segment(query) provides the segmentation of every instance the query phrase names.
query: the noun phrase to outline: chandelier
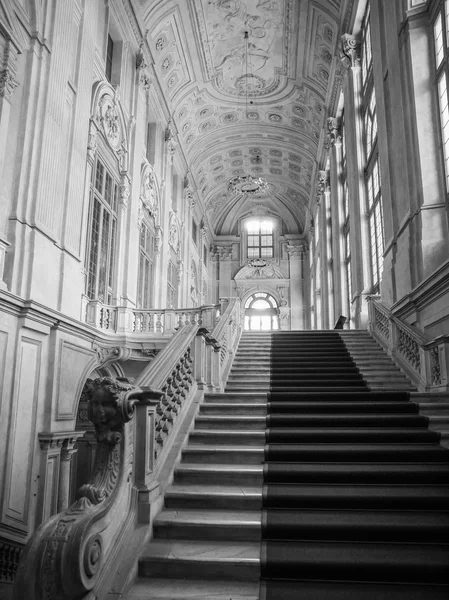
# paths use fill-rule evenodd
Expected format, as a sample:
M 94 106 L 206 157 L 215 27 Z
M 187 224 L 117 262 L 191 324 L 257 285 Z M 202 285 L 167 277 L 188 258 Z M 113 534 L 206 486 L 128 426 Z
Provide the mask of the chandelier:
M 263 177 L 251 175 L 247 173 L 231 178 L 228 182 L 227 188 L 229 192 L 246 196 L 259 196 L 264 195 L 270 190 L 267 182 Z M 248 112 L 248 88 L 251 75 L 248 70 L 248 31 L 244 31 L 245 47 L 245 68 L 246 72 L 245 76 L 239 79 L 245 82 L 244 88 L 245 92 L 245 115 L 244 119 L 246 125 Z

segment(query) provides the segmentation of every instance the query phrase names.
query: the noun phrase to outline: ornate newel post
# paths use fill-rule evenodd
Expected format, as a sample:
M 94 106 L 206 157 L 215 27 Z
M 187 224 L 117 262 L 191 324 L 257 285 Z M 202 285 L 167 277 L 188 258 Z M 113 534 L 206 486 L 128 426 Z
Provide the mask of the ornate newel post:
M 159 402 L 164 392 L 137 388 L 125 380 L 116 380 L 105 377 L 92 381 L 86 392 L 88 403 L 88 418 L 94 425 L 97 448 L 91 477 L 77 492 L 75 501 L 71 506 L 49 518 L 36 530 L 26 546 L 18 569 L 14 593 L 17 600 L 73 600 L 82 598 L 97 585 L 102 586 L 103 568 L 114 569 L 120 558 L 115 551 L 115 546 L 134 504 L 133 497 L 134 482 L 132 476 L 134 469 L 135 428 L 132 420 L 136 403 L 143 402 L 151 405 L 152 401 Z M 59 488 L 58 507 L 67 503 L 70 462 L 76 437 L 83 432 L 75 432 L 61 438 L 59 434 L 40 434 L 40 442 L 47 454 L 62 453 L 62 463 L 58 481 Z M 152 451 L 147 447 L 145 454 L 149 468 L 137 468 L 140 483 L 146 484 L 151 470 Z

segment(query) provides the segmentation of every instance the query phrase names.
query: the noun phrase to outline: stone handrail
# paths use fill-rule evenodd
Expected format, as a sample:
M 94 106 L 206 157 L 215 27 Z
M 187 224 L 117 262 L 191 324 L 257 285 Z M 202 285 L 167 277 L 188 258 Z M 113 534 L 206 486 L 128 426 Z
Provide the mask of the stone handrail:
M 232 363 L 232 359 L 238 345 L 242 329 L 241 322 L 241 302 L 239 298 L 222 299 L 222 316 L 212 332 L 212 338 L 217 341 L 220 348 L 219 380 L 225 385 L 230 368 Z
M 115 333 L 152 334 L 159 335 L 171 335 L 180 327 L 189 323 L 198 325 L 212 329 L 216 324 L 220 316 L 220 305 L 207 305 L 196 308 L 176 309 L 141 309 L 106 305 L 98 301 L 89 301 L 86 306 L 85 313 L 86 323 L 104 331 Z
M 91 595 L 90 591 L 97 586 L 106 569 L 119 559 L 117 537 L 133 512 L 132 508 L 137 502 L 137 491 L 132 482 L 135 434 L 133 417 L 136 403 L 150 404 L 158 402 L 163 393 L 155 390 L 143 390 L 125 382 L 105 377 L 91 381 L 87 394 L 89 419 L 94 424 L 97 447 L 91 478 L 78 490 L 75 502 L 68 508 L 52 516 L 35 531 L 26 546 L 18 568 L 14 593 L 15 600 L 74 600 L 80 598 L 97 598 L 96 594 Z
M 78 491 L 75 502 L 43 523 L 28 541 L 19 565 L 14 593 L 15 600 L 99 600 L 106 597 L 111 573 L 115 573 L 122 558 L 123 547 L 134 537 L 136 515 L 139 523 L 150 523 L 151 506 L 160 496 L 160 485 L 157 479 L 169 456 L 184 417 L 190 414 L 195 391 L 200 387 L 212 391 L 222 389 L 221 346 L 207 328 L 189 319 L 179 325 L 163 349 L 132 384 L 127 381 L 103 377 L 86 383 L 85 389 L 88 405 L 88 419 L 94 424 L 97 449 L 91 477 Z M 237 331 L 233 324 L 240 305 L 233 300 L 224 313 L 225 326 L 216 328 L 226 340 L 227 350 L 234 347 Z M 213 306 L 207 313 L 215 318 L 217 308 Z
M 373 296 L 368 296 L 369 316 L 369 330 L 390 355 L 394 357 L 420 391 L 449 391 L 449 336 L 439 336 L 430 340 L 414 327 L 406 323 L 396 316 L 388 309 L 381 304 L 379 297 Z

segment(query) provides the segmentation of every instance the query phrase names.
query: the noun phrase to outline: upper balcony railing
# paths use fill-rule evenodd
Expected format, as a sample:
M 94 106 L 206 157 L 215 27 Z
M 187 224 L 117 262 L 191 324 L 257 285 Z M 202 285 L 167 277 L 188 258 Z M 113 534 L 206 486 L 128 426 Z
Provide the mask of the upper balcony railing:
M 192 324 L 213 329 L 221 317 L 220 305 L 208 305 L 196 308 L 180 309 L 141 309 L 125 307 L 104 305 L 99 301 L 89 301 L 86 306 L 85 315 L 86 323 L 104 331 L 112 333 L 123 333 L 171 335 L 181 327 L 187 324 Z
M 390 355 L 394 357 L 420 391 L 449 391 L 449 335 L 443 335 L 430 339 L 425 336 L 415 328 L 394 315 L 391 311 L 381 304 L 379 297 L 375 296 L 367 297 L 369 304 L 369 330 Z

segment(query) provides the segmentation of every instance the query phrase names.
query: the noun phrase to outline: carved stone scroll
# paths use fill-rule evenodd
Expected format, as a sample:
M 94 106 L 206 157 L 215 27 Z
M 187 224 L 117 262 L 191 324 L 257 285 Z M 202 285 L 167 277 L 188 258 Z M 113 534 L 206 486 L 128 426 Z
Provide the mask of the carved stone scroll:
M 16 600 L 73 600 L 85 597 L 88 592 L 94 588 L 105 565 L 111 552 L 121 524 L 116 514 L 126 515 L 129 508 L 133 450 L 133 426 L 131 422 L 135 403 L 141 400 L 158 402 L 163 395 L 162 391 L 136 388 L 127 381 L 103 377 L 92 381 L 86 391 L 88 399 L 88 418 L 94 425 L 97 448 L 92 476 L 77 492 L 76 501 L 67 509 L 51 517 L 37 529 L 27 544 L 19 565 L 15 595 Z

